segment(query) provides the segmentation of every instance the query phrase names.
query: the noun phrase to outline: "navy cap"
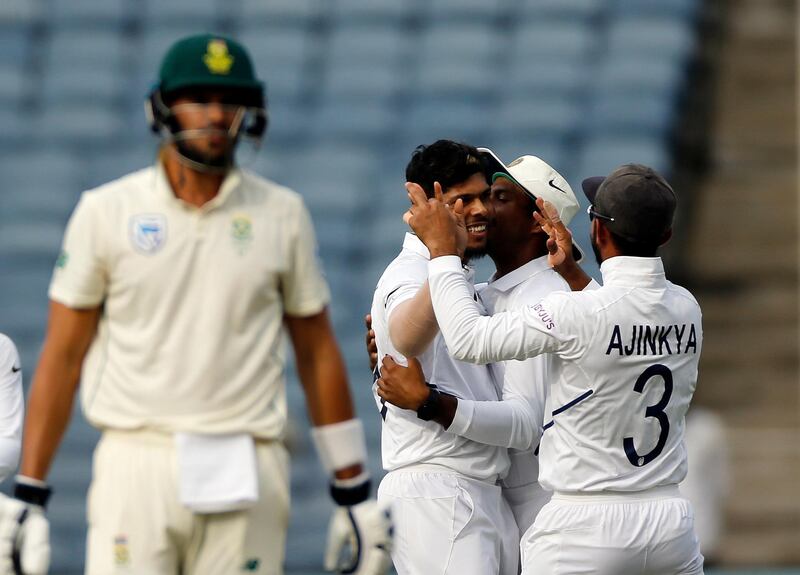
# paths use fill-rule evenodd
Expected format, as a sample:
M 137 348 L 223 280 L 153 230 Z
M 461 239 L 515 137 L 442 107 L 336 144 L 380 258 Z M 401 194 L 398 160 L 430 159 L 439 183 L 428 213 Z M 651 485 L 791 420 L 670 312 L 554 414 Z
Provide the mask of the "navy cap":
M 672 226 L 673 218 L 677 203 L 677 198 L 675 192 L 665 179 L 652 168 L 639 164 L 626 164 L 617 168 L 607 176 L 591 177 L 582 181 L 582 189 L 597 214 L 603 216 L 603 225 L 615 234 L 629 241 L 636 242 L 661 242 Z

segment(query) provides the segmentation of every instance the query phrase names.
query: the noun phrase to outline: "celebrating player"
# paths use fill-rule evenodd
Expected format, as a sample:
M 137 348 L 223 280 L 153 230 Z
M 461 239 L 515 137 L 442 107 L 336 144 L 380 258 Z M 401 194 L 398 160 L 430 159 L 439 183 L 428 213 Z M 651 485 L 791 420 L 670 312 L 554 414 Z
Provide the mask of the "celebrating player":
M 526 301 L 537 301 L 553 291 L 569 291 L 570 287 L 548 264 L 547 235 L 532 217 L 537 197 L 546 199 L 557 206 L 561 218 L 568 223 L 580 207 L 567 181 L 545 162 L 535 156 L 522 156 L 507 166 L 489 149 L 479 148 L 492 180 L 491 199 L 494 216 L 487 243 L 487 252 L 496 265 L 496 271 L 489 283 L 476 286 L 479 298 L 490 314 L 524 306 Z M 538 482 L 538 458 L 536 452 L 542 431 L 548 382 L 555 377 L 553 357 L 544 355 L 522 361 L 509 361 L 495 366 L 498 371 L 504 370 L 502 401 L 474 401 L 440 392 L 438 409 L 433 418 L 449 432 L 483 443 L 508 447 L 511 464 L 508 475 L 503 480 L 503 494 L 510 505 L 521 535 L 527 531 L 541 508 L 550 499 L 550 492 L 541 488 Z M 399 407 L 415 410 L 428 399 L 431 391 L 425 384 L 418 362 L 410 360 L 410 368 L 399 366 L 388 356 L 382 359 L 381 378 L 377 381 L 379 397 Z
M 378 498 L 391 504 L 396 524 L 393 560 L 399 575 L 484 575 L 488 573 L 510 575 L 517 574 L 518 531 L 497 481 L 507 473 L 509 461 L 506 448 L 484 444 L 446 432 L 432 419 L 435 414 L 435 394 L 415 412 L 398 408 L 375 397 L 383 419 L 382 434 L 383 467 L 389 472 L 381 482 Z M 468 399 L 497 401 L 500 394 L 500 381 L 494 380 L 491 368 L 457 361 L 450 356 L 437 326 L 426 281 L 428 252 L 421 242 L 409 232 L 396 259 L 390 263 L 377 284 L 371 311 L 372 323 L 379 356 L 390 355 L 403 364 L 406 357 L 418 357 L 426 380 L 433 389 L 449 392 Z M 422 194 L 433 194 L 434 185 L 446 202 L 459 201 L 464 207 L 466 223 L 465 252 L 460 265 L 485 252 L 486 240 L 492 219 L 488 185 L 483 164 L 476 148 L 445 139 L 416 149 L 406 169 L 407 185 Z
M 316 262 L 314 232 L 306 209 L 297 193 L 236 167 L 234 150 L 242 139 L 260 140 L 267 126 L 263 87 L 243 46 L 227 37 L 200 35 L 181 39 L 168 51 L 161 66 L 159 82 L 147 101 L 148 120 L 163 140 L 158 164 L 83 194 L 71 218 L 50 289 L 51 306 L 47 334 L 32 389 L 16 496 L 34 511 L 44 507 L 51 491 L 44 481 L 68 420 L 79 379 L 84 414 L 103 434 L 96 450 L 88 506 L 87 573 L 101 575 L 117 573 L 170 574 L 281 573 L 289 511 L 289 461 L 282 439 L 286 423 L 282 333 L 285 326 L 294 349 L 320 459 L 331 476 L 331 493 L 337 504 L 325 559 L 326 566 L 360 574 L 383 574 L 389 566 L 390 526 L 388 514 L 370 499 L 363 428 L 354 416 L 343 363 L 327 317 L 328 289 Z M 24 539 L 26 522 L 22 519 L 13 536 Z
M 663 573 L 701 574 L 703 561 L 694 531 L 692 508 L 676 487 L 686 474 L 686 453 L 683 443 L 684 417 L 695 388 L 702 340 L 701 311 L 692 294 L 668 281 L 656 249 L 669 239 L 677 198 L 668 183 L 652 169 L 639 165 L 623 165 L 608 176 L 584 180 L 584 190 L 590 202 L 591 241 L 604 277 L 603 288 L 553 294 L 522 310 L 482 316 L 462 275 L 458 247 L 466 232 L 458 203 L 451 211 L 439 198 L 430 199 L 412 189 L 409 223 L 430 251 L 429 278 L 433 307 L 449 351 L 457 358 L 475 363 L 526 358 L 545 353 L 555 354 L 560 365 L 559 379 L 550 386 L 551 420 L 546 424 L 540 451 L 540 482 L 555 493 L 526 535 L 524 573 L 562 574 L 590 572 L 603 575 Z M 562 226 L 555 215 L 553 226 Z

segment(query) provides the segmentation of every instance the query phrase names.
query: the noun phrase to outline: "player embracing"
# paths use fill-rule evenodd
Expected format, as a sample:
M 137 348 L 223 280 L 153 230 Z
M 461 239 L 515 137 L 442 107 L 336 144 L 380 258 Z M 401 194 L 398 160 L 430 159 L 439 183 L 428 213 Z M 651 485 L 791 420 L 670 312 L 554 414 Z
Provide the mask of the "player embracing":
M 453 359 L 439 331 L 431 305 L 427 282 L 428 251 L 417 237 L 407 232 L 400 253 L 386 268 L 376 287 L 371 309 L 372 325 L 380 358 L 388 355 L 404 365 L 407 358 L 417 358 L 432 396 L 414 411 L 400 408 L 381 400 L 374 385 L 375 399 L 382 418 L 382 460 L 387 473 L 378 491 L 379 500 L 391 504 L 395 525 L 395 544 L 392 558 L 399 575 L 516 575 L 519 533 L 498 481 L 507 474 L 509 459 L 506 448 L 447 433 L 436 420 L 439 392 L 448 392 L 466 399 L 496 402 L 500 399 L 502 382 L 496 379 L 491 366 L 475 365 Z M 462 275 L 471 277 L 470 259 L 485 253 L 488 229 L 492 224 L 490 189 L 478 149 L 446 139 L 416 149 L 406 169 L 407 185 L 424 196 L 437 190 L 450 203 L 458 201 L 464 206 L 467 227 L 466 252 L 459 260 Z
M 459 359 L 476 363 L 525 358 L 551 352 L 560 364 L 559 378 L 550 385 L 550 419 L 545 425 L 540 451 L 540 483 L 555 492 L 522 542 L 523 573 L 620 575 L 669 574 L 695 575 L 703 572 L 703 560 L 693 526 L 693 510 L 676 486 L 685 477 L 684 417 L 695 389 L 702 341 L 701 311 L 690 292 L 667 281 L 657 249 L 670 238 L 677 198 L 671 186 L 651 168 L 631 163 L 617 168 L 608 176 L 584 180 L 584 191 L 590 202 L 591 240 L 605 283 L 579 292 L 553 294 L 520 310 L 482 316 L 463 277 L 458 255 L 464 232 L 457 205 L 452 209 L 413 190 L 409 223 L 430 251 L 429 280 L 433 306 L 448 349 Z M 548 205 L 538 202 L 552 217 L 551 263 L 558 264 L 568 258 L 569 234 Z

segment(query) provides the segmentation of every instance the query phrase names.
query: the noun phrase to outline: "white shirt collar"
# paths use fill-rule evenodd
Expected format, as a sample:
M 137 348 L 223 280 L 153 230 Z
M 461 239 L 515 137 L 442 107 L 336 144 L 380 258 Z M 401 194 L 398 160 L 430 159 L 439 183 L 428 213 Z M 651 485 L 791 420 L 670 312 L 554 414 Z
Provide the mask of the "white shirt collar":
M 634 287 L 657 287 L 665 284 L 666 280 L 663 263 L 660 257 L 644 257 L 616 256 L 603 261 L 600 268 L 603 278 L 603 285 L 614 285 Z
M 488 287 L 492 288 L 499 291 L 507 292 L 537 274 L 550 269 L 547 259 L 547 255 L 545 255 L 530 261 L 498 279 L 493 275 L 488 282 Z

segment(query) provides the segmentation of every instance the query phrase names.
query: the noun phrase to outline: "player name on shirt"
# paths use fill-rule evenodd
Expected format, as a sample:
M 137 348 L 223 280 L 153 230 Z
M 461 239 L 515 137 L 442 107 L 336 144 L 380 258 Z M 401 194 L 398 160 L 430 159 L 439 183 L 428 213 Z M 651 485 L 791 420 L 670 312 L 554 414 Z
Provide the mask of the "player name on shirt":
M 665 355 L 697 353 L 697 332 L 695 326 L 692 322 L 691 324 L 659 326 L 643 325 L 633 325 L 630 331 L 630 335 L 627 341 L 623 339 L 623 332 L 619 325 L 614 325 L 610 337 L 606 355 L 610 355 L 616 351 L 620 356 L 639 355 Z

